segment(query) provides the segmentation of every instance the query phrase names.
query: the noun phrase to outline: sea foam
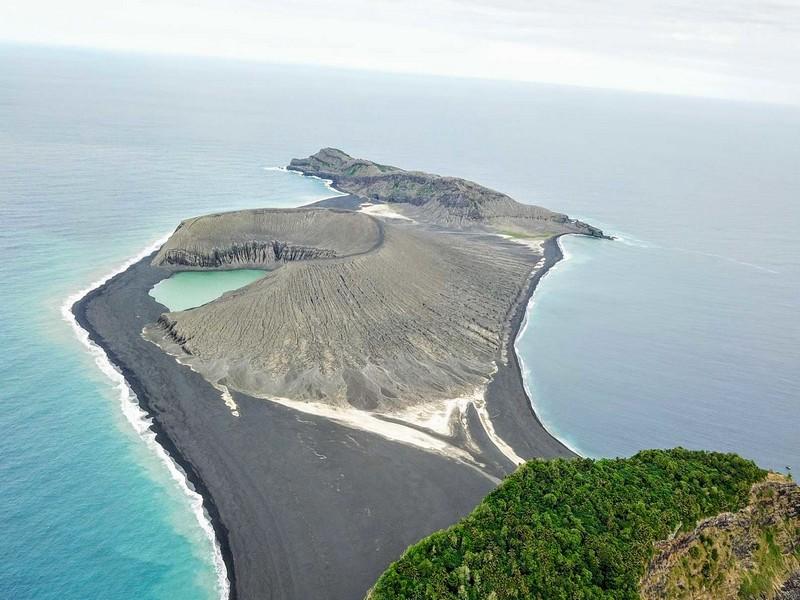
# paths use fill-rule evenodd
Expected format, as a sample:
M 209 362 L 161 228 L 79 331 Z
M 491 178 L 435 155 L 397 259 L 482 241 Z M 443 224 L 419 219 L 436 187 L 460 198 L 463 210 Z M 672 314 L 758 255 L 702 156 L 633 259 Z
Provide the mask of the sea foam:
M 76 302 L 114 277 L 161 247 L 170 236 L 166 235 L 147 247 L 138 254 L 102 278 L 67 298 L 61 306 L 62 318 L 71 325 L 76 336 L 94 359 L 95 364 L 113 383 L 118 395 L 122 413 L 139 436 L 158 457 L 166 467 L 171 477 L 188 497 L 193 512 L 202 530 L 212 544 L 213 552 L 212 558 L 216 575 L 220 600 L 227 600 L 230 593 L 230 586 L 226 566 L 210 519 L 204 508 L 202 496 L 194 490 L 182 468 L 173 460 L 165 449 L 157 442 L 152 421 L 141 408 L 135 395 L 122 374 L 111 362 L 103 349 L 91 340 L 87 331 L 80 326 L 72 311 L 72 307 Z
M 529 325 L 534 308 L 536 296 L 542 286 L 544 279 L 570 258 L 571 256 L 561 243 L 561 239 L 557 236 L 556 241 L 563 258 L 550 267 L 539 280 L 526 308 L 522 324 L 513 343 L 514 350 L 520 367 L 523 386 L 533 409 L 543 428 L 552 436 L 557 439 L 570 450 L 580 456 L 586 456 L 586 453 L 577 448 L 568 440 L 557 432 L 543 417 L 541 413 L 537 410 L 531 385 L 532 373 L 529 367 L 525 364 L 523 356 L 518 347 L 518 342 L 526 331 Z
M 264 167 L 264 170 L 269 171 L 278 171 L 282 172 L 293 173 L 302 177 L 307 177 L 321 181 L 327 189 L 333 193 L 333 196 L 345 196 L 349 194 L 340 191 L 333 187 L 333 181 L 331 180 L 312 175 L 307 175 L 301 172 L 281 166 L 272 166 L 270 167 Z

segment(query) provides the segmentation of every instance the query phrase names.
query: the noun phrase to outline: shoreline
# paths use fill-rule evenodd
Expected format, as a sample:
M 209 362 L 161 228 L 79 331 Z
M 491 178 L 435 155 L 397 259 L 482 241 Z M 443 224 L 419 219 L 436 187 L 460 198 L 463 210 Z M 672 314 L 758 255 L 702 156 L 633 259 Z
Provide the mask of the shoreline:
M 542 265 L 532 271 L 527 286 L 513 308 L 503 349 L 506 359 L 506 364 L 500 366 L 487 387 L 486 394 L 487 404 L 496 412 L 492 420 L 499 419 L 494 424 L 505 430 L 498 434 L 522 456 L 528 459 L 535 458 L 545 454 L 556 456 L 572 457 L 581 456 L 565 442 L 551 432 L 537 414 L 531 393 L 524 377 L 524 363 L 517 349 L 517 340 L 527 325 L 528 313 L 534 301 L 535 292 L 544 276 L 552 270 L 565 257 L 557 240 L 564 235 L 579 235 L 577 234 L 561 234 L 547 238 L 542 245 Z M 515 424 L 528 417 L 548 436 L 544 440 L 538 439 L 532 428 L 530 434 L 521 438 L 516 433 Z
M 86 305 L 93 298 L 112 280 L 128 271 L 135 264 L 153 256 L 168 238 L 168 234 L 152 244 L 106 276 L 67 298 L 61 308 L 62 316 L 71 324 L 78 339 L 94 357 L 98 367 L 120 391 L 120 401 L 123 414 L 145 444 L 151 447 L 166 466 L 171 476 L 187 496 L 200 526 L 211 542 L 214 549 L 212 560 L 216 573 L 218 596 L 223 600 L 236 600 L 233 559 L 227 539 L 227 530 L 222 523 L 217 509 L 209 492 L 193 466 L 180 452 L 158 422 L 145 394 L 137 392 L 136 375 L 119 363 L 86 317 Z M 126 401 L 138 409 L 137 419 L 125 410 Z M 110 370 L 100 363 L 100 358 L 106 362 Z M 199 501 L 200 512 L 195 504 Z M 119 374 L 119 380 L 112 373 Z M 137 427 L 137 421 L 143 426 Z
M 563 234 L 548 239 L 545 243 L 552 243 L 555 257 L 552 263 L 545 268 L 530 291 L 520 325 L 516 333 L 512 344 L 514 353 L 520 369 L 520 377 L 533 413 L 536 419 L 547 432 L 578 457 L 585 457 L 580 451 L 562 437 L 554 433 L 537 411 L 533 391 L 525 376 L 526 368 L 532 376 L 532 370 L 527 367 L 519 350 L 517 342 L 527 329 L 530 323 L 530 319 L 535 308 L 536 292 L 542 279 L 569 258 L 561 245 L 560 238 L 564 236 L 574 234 Z
M 156 442 L 186 475 L 186 479 L 203 500 L 203 506 L 212 525 L 229 582 L 228 596 L 231 600 L 272 596 L 296 600 L 312 597 L 341 600 L 362 596 L 387 566 L 418 540 L 463 518 L 496 485 L 471 466 L 364 431 L 355 430 L 293 409 L 233 392 L 243 417 L 232 419 L 217 390 L 195 372 L 182 365 L 141 336 L 141 327 L 166 310 L 146 292 L 169 272 L 149 265 L 152 253 L 88 292 L 71 307 L 77 322 L 125 380 L 149 421 Z M 337 489 L 345 475 L 351 489 Z M 308 548 L 307 540 L 314 537 L 315 548 Z M 346 577 L 331 577 L 331 573 L 343 573 Z

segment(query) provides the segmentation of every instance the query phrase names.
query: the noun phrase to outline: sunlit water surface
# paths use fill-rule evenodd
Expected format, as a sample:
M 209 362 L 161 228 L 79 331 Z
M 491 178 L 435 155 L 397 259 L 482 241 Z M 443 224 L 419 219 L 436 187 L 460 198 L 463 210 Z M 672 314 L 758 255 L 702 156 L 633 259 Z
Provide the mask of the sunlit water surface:
M 551 429 L 580 451 L 597 456 L 628 454 L 645 447 L 682 445 L 737 451 L 769 467 L 800 466 L 797 429 L 800 380 L 800 235 L 800 116 L 795 109 L 540 86 L 352 73 L 332 70 L 0 46 L 0 278 L 3 282 L 3 311 L 0 320 L 0 554 L 0 598 L 196 599 L 218 596 L 211 543 L 201 528 L 185 493 L 122 413 L 119 393 L 79 342 L 61 311 L 64 301 L 175 228 L 179 220 L 208 212 L 248 207 L 295 206 L 329 195 L 322 182 L 269 168 L 329 145 L 388 164 L 461 176 L 600 225 L 622 238 L 615 242 L 570 238 L 562 241 L 569 258 L 546 277 L 537 293 L 531 318 L 519 344 L 538 411 Z

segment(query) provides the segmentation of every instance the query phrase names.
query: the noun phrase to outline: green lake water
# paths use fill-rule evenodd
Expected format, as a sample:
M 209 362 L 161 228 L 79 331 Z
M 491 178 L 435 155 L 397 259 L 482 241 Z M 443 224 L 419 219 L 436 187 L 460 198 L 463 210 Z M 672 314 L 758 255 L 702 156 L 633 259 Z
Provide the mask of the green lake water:
M 151 296 L 160 303 L 168 307 L 171 312 L 179 311 L 203 305 L 219 297 L 226 292 L 243 287 L 264 276 L 266 271 L 259 270 L 243 269 L 228 271 L 194 271 L 177 273 L 155 285 L 150 292 Z

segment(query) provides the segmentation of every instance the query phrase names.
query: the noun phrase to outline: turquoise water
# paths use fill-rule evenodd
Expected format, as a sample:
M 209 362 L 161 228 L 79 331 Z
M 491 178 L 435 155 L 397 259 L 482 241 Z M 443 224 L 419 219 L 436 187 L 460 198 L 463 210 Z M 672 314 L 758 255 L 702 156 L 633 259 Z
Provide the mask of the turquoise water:
M 66 298 L 89 286 L 174 229 L 181 219 L 211 211 L 264 206 L 294 206 L 332 195 L 321 182 L 266 168 L 284 163 L 289 149 L 264 153 L 260 139 L 245 146 L 207 132 L 203 106 L 162 88 L 169 83 L 143 74 L 141 63 L 121 61 L 119 72 L 112 62 L 80 54 L 64 57 L 47 52 L 19 53 L 0 48 L 0 242 L 3 307 L 0 319 L 0 527 L 0 599 L 210 599 L 219 597 L 211 543 L 196 519 L 193 503 L 137 429 L 143 426 L 119 390 L 81 344 L 61 311 Z M 159 88 L 162 99 L 155 108 L 147 98 Z
M 261 270 L 240 269 L 228 271 L 184 272 L 177 273 L 155 285 L 150 292 L 151 296 L 160 303 L 168 307 L 170 311 L 180 311 L 203 305 L 219 297 L 226 292 L 238 289 L 247 285 L 264 276 L 265 272 Z
M 624 241 L 564 240 L 570 258 L 543 280 L 521 348 L 538 409 L 550 427 L 584 452 L 599 455 L 629 454 L 639 448 L 675 444 L 736 450 L 769 466 L 800 465 L 797 437 L 800 379 L 800 235 L 799 113 L 796 109 L 540 86 L 352 73 L 334 70 L 0 46 L 0 278 L 4 289 L 0 331 L 0 554 L 0 598 L 209 599 L 218 595 L 212 545 L 193 512 L 193 503 L 139 432 L 143 425 L 62 316 L 63 302 L 171 231 L 181 219 L 213 211 L 262 206 L 294 206 L 329 195 L 321 182 L 270 168 L 329 144 L 386 163 L 471 178 L 515 196 L 584 218 L 622 236 Z

